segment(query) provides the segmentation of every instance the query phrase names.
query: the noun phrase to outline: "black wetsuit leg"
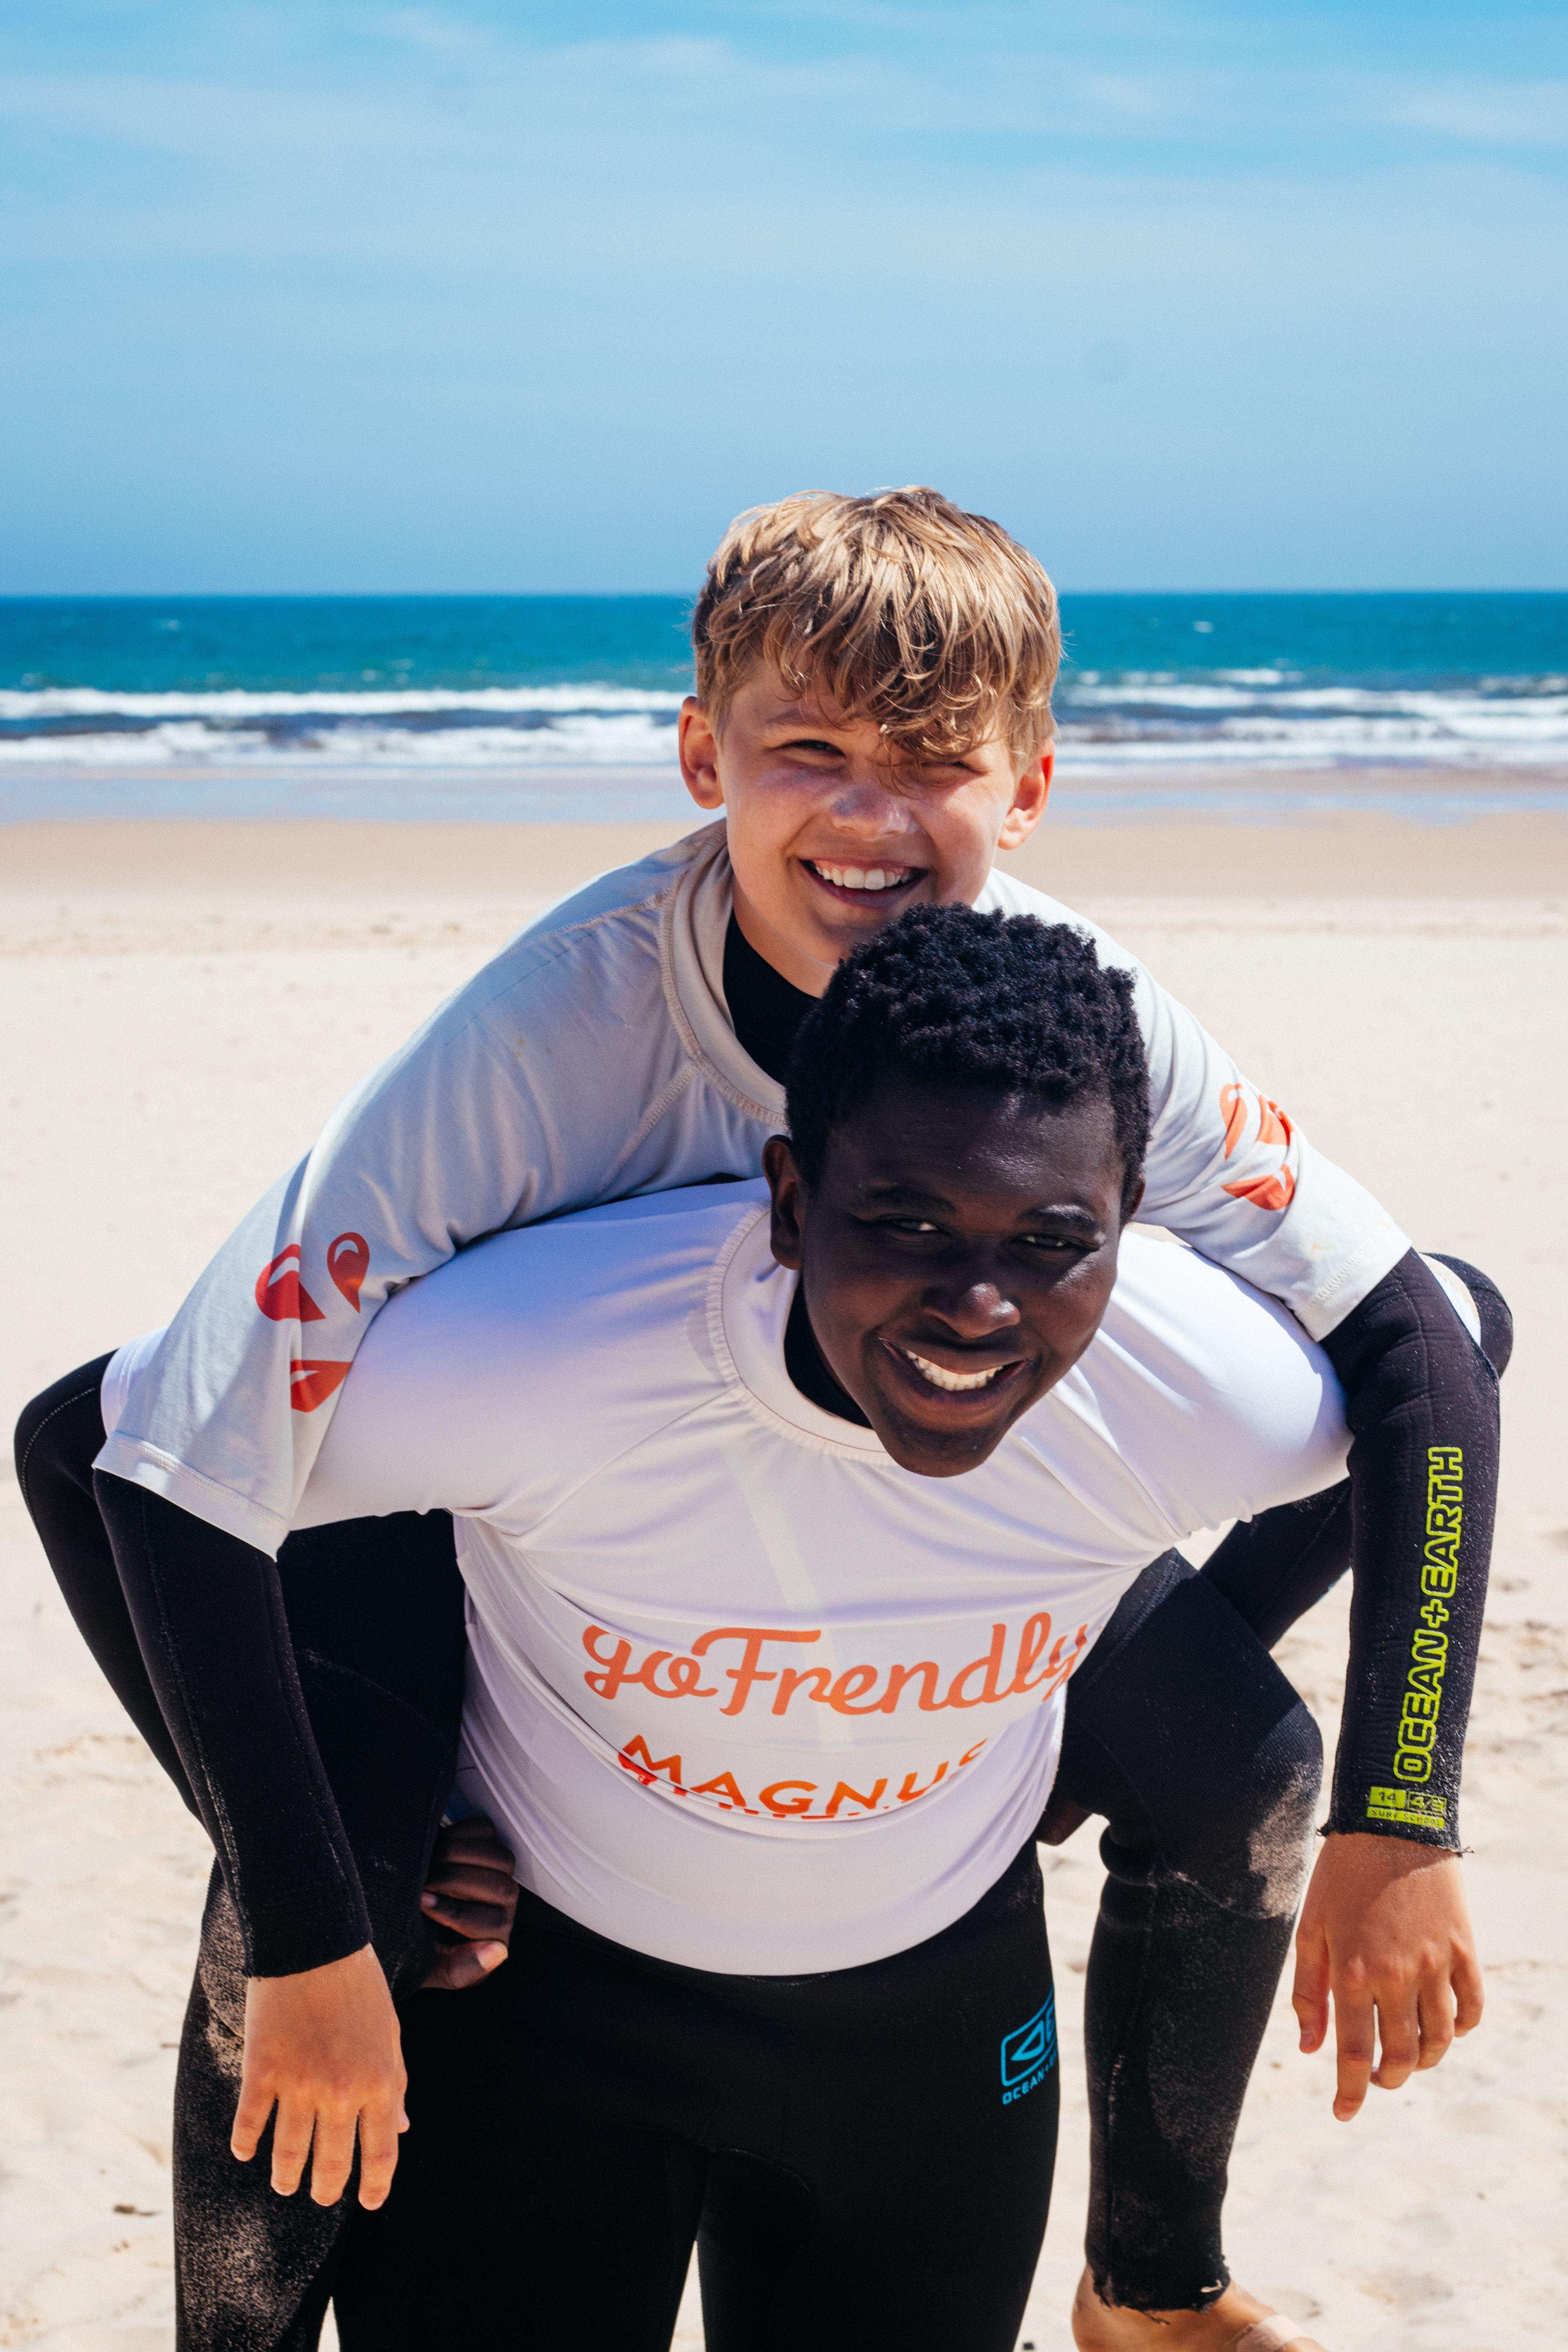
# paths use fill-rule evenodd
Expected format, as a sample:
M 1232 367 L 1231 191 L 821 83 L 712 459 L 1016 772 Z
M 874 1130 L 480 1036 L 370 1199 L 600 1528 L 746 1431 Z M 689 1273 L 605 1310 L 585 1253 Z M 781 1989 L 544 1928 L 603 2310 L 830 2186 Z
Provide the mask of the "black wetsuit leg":
M 137 1729 L 193 1813 L 199 1810 L 142 1657 L 93 1487 L 93 1463 L 105 1440 L 100 1391 L 110 1356 L 106 1354 L 63 1377 L 29 1402 L 19 1419 L 14 1442 L 17 1482 L 63 1598 L 90 1653 Z
M 343 2352 L 399 2352 L 450 2341 L 532 2352 L 664 2352 L 696 2237 L 709 2352 L 862 2352 L 873 2345 L 922 2352 L 1012 2352 L 1045 2230 L 1059 2093 L 1051 1979 L 1037 1864 L 1031 1845 L 965 1917 L 921 1945 L 863 1967 L 799 1978 L 721 1976 L 651 1960 L 587 1932 L 525 1893 L 508 1964 L 471 1994 L 416 2002 L 405 2033 L 411 2128 L 386 2206 L 353 2220 L 337 2273 L 333 2303 Z
M 1292 1931 L 1321 1780 L 1321 1738 L 1307 1706 L 1224 1597 L 1174 1551 L 1154 1564 L 1124 1599 L 1071 1685 L 1057 1790 L 1079 1807 L 1110 1821 L 1100 1849 L 1108 1872 L 1085 1984 L 1085 2035 L 1091 2125 L 1091 2189 L 1087 2252 L 1097 2286 L 1108 2301 L 1146 2310 L 1202 2307 L 1227 2284 L 1220 2228 L 1230 2145 Z
M 1044 1831 L 1054 1843 L 1091 1812 L 1110 1821 L 1100 1849 L 1108 1872 L 1086 1982 L 1085 2026 L 1092 2137 L 1088 2254 L 1098 2289 L 1111 2302 L 1154 2311 L 1212 2302 L 1228 2278 L 1220 2242 L 1229 2148 L 1290 1935 L 1322 1767 L 1316 1725 L 1290 1685 L 1264 1654 L 1348 1570 L 1352 1558 L 1352 1485 L 1349 1481 L 1237 1526 L 1197 1575 L 1175 1552 L 1152 1564 L 1125 1597 L 1068 1693 L 1061 1763 Z M 1468 1287 L 1479 1315 L 1481 1352 L 1499 1376 L 1510 1360 L 1513 1327 L 1506 1301 L 1488 1276 L 1460 1259 L 1443 1258 Z
M 432 1839 L 451 1785 L 467 1652 L 461 1591 L 447 1515 L 406 1515 L 302 1532 L 283 1546 L 275 1578 L 305 1708 L 363 1905 L 363 1925 L 405 2010 L 430 1966 L 432 1945 L 419 1906 Z M 284 2200 L 268 2187 L 270 2129 L 256 2159 L 242 2167 L 227 2153 L 241 2069 L 247 1953 L 239 1916 L 221 1868 L 215 1864 L 177 2071 L 174 2158 L 178 2345 L 181 2352 L 310 2352 L 328 2301 L 331 2256 L 352 2206 L 316 2207 L 304 2190 Z M 97 1662 L 189 1808 L 221 1834 L 206 1775 L 198 1793 L 158 1703 L 94 1492 L 92 1462 L 104 1439 L 99 1394 L 105 1357 L 58 1382 L 25 1410 L 16 1439 L 19 1484 L 67 1602 Z M 275 1800 L 262 1756 L 247 1802 L 263 1813 Z M 149 1496 L 177 1536 L 200 1525 Z M 286 1844 L 292 1808 L 277 1798 L 278 1827 Z

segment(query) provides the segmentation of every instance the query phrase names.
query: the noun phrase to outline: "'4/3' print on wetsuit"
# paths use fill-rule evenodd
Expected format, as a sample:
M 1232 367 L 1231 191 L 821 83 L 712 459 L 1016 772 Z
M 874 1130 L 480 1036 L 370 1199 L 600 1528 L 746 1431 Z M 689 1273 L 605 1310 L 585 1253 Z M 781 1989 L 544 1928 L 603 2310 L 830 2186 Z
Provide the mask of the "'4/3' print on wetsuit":
M 1448 1651 L 1447 1626 L 1458 1582 L 1463 1519 L 1463 1451 L 1459 1446 L 1431 1445 L 1428 1449 L 1426 1536 L 1422 1578 L 1423 1606 L 1418 1610 L 1402 1706 L 1393 1771 L 1405 1783 L 1424 1783 L 1431 1778 L 1433 1751 L 1436 1744 Z M 1443 1797 L 1415 1786 L 1391 1789 L 1370 1789 L 1367 1818 L 1444 1826 L 1447 1813 Z
M 1000 2057 L 1003 2105 L 1012 2105 L 1040 2086 L 1056 2063 L 1058 2052 L 1053 1990 L 1040 2010 L 1025 2024 L 1002 2037 Z

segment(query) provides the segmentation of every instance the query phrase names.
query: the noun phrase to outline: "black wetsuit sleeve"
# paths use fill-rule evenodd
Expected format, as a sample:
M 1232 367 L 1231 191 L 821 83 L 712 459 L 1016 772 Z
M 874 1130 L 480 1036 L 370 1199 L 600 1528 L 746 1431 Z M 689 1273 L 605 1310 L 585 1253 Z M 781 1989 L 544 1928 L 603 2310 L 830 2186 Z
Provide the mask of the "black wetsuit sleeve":
M 1346 1697 L 1327 1830 L 1402 1835 L 1458 1851 L 1460 1768 L 1485 1605 L 1496 1497 L 1499 1438 L 1498 1378 L 1426 1263 L 1412 1250 L 1323 1343 L 1344 1389 L 1349 1426 L 1353 1580 Z
M 149 1675 L 226 1879 L 241 1926 L 248 1975 L 290 1975 L 344 1957 L 371 1943 L 371 1928 L 360 1880 L 305 1708 L 276 1567 L 267 1556 L 134 1484 L 99 1471 L 93 1486 Z

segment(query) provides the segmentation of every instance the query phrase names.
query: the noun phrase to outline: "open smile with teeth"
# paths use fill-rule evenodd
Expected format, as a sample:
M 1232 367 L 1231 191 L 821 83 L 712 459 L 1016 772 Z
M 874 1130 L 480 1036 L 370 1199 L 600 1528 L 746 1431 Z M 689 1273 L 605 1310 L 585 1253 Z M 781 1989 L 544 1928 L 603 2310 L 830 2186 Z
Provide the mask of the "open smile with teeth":
M 913 878 L 920 869 L 906 866 L 882 866 L 868 867 L 830 864 L 821 860 L 805 860 L 810 870 L 820 879 L 841 888 L 857 891 L 882 891 L 901 887 Z
M 905 1349 L 903 1352 L 929 1383 L 952 1392 L 973 1391 L 987 1387 L 1006 1366 L 998 1365 L 970 1374 L 954 1372 L 921 1356 L 911 1349 Z

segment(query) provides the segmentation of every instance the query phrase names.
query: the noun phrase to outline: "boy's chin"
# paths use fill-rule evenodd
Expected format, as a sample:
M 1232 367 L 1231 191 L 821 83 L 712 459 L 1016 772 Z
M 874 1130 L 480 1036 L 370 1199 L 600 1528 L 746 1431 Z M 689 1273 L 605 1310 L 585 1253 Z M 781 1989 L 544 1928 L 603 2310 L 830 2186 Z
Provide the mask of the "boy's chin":
M 965 1425 L 955 1414 L 953 1426 L 930 1426 L 896 1409 L 889 1410 L 887 1400 L 879 1397 L 872 1404 L 863 1407 L 886 1451 L 900 1466 L 916 1475 L 938 1478 L 963 1475 L 981 1465 L 994 1453 L 1016 1416 L 994 1414 Z

